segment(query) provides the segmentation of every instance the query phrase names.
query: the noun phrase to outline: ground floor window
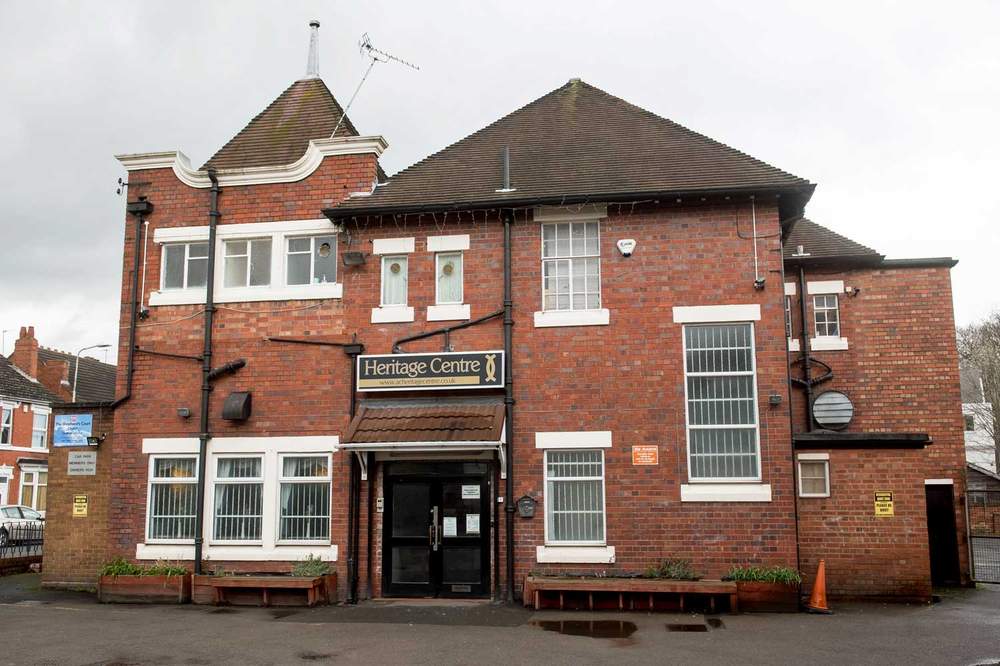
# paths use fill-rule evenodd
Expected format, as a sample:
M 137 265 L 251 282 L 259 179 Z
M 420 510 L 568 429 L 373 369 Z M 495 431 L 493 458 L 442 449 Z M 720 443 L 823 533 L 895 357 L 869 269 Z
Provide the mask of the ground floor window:
M 148 526 L 147 533 L 149 540 L 186 540 L 193 539 L 195 534 L 195 513 L 197 489 L 197 458 L 193 456 L 175 457 L 153 457 L 150 462 Z
M 281 456 L 279 541 L 329 541 L 330 517 L 330 499 L 331 477 L 329 456 Z
M 829 461 L 817 459 L 800 459 L 798 463 L 799 471 L 799 496 L 804 498 L 813 497 L 830 497 Z
M 262 457 L 226 457 L 217 459 L 217 466 L 215 484 L 215 498 L 214 539 L 221 541 L 245 541 L 256 542 L 261 541 L 263 509 L 263 490 Z
M 43 468 L 27 468 L 22 470 L 21 479 L 20 504 L 24 505 L 43 513 L 46 511 L 47 489 L 47 469 Z
M 605 541 L 604 457 L 603 450 L 548 450 L 545 454 L 545 472 L 546 542 L 551 544 L 574 545 L 603 545 Z

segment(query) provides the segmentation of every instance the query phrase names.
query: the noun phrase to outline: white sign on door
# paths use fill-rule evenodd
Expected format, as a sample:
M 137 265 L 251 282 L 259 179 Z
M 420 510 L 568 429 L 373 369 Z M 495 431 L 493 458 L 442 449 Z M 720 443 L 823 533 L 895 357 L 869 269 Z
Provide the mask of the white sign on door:
M 462 485 L 462 499 L 480 499 L 480 485 Z
M 443 537 L 457 537 L 457 517 L 443 517 Z

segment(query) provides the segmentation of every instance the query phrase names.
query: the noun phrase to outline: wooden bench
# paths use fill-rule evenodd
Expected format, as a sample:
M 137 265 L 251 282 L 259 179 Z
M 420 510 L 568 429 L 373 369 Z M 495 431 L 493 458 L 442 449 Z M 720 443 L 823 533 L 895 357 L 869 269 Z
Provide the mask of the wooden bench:
M 262 595 L 262 606 L 270 606 L 270 590 L 292 590 L 305 589 L 307 597 L 307 605 L 311 607 L 322 601 L 329 603 L 329 595 L 324 577 L 260 576 L 213 576 L 206 579 L 205 583 L 213 588 L 214 596 L 214 603 L 218 605 L 227 603 L 226 591 L 231 589 L 254 590 L 260 590 Z
M 523 595 L 524 606 L 532 606 L 537 610 L 542 607 L 543 593 L 557 594 L 559 609 L 565 608 L 565 597 L 567 593 L 587 593 L 587 609 L 594 610 L 594 593 L 617 594 L 618 610 L 632 610 L 637 609 L 654 610 L 655 595 L 674 595 L 678 597 L 680 610 L 684 612 L 686 599 L 690 596 L 707 597 L 711 613 L 716 610 L 716 597 L 728 597 L 730 612 L 738 612 L 737 586 L 735 582 L 715 580 L 686 581 L 636 578 L 558 577 L 528 576 L 525 580 Z M 637 605 L 637 599 L 645 602 Z

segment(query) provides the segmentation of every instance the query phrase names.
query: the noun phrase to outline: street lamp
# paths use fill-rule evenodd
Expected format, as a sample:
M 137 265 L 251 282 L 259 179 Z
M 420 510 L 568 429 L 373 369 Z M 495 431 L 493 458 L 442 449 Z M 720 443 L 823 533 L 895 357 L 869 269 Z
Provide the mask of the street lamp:
M 76 357 L 74 375 L 73 383 L 72 402 L 76 403 L 77 385 L 80 355 L 85 351 L 93 349 L 105 348 L 109 348 L 111 344 L 99 344 L 97 345 L 93 345 L 82 348 L 76 353 Z

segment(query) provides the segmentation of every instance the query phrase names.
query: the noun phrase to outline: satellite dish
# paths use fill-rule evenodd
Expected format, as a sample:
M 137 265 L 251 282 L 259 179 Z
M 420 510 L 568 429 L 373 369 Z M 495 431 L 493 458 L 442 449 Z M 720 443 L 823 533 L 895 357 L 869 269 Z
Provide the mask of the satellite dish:
M 847 427 L 853 418 L 854 412 L 853 404 L 847 395 L 838 391 L 826 391 L 815 398 L 813 404 L 813 418 L 821 427 L 833 430 L 840 430 Z

